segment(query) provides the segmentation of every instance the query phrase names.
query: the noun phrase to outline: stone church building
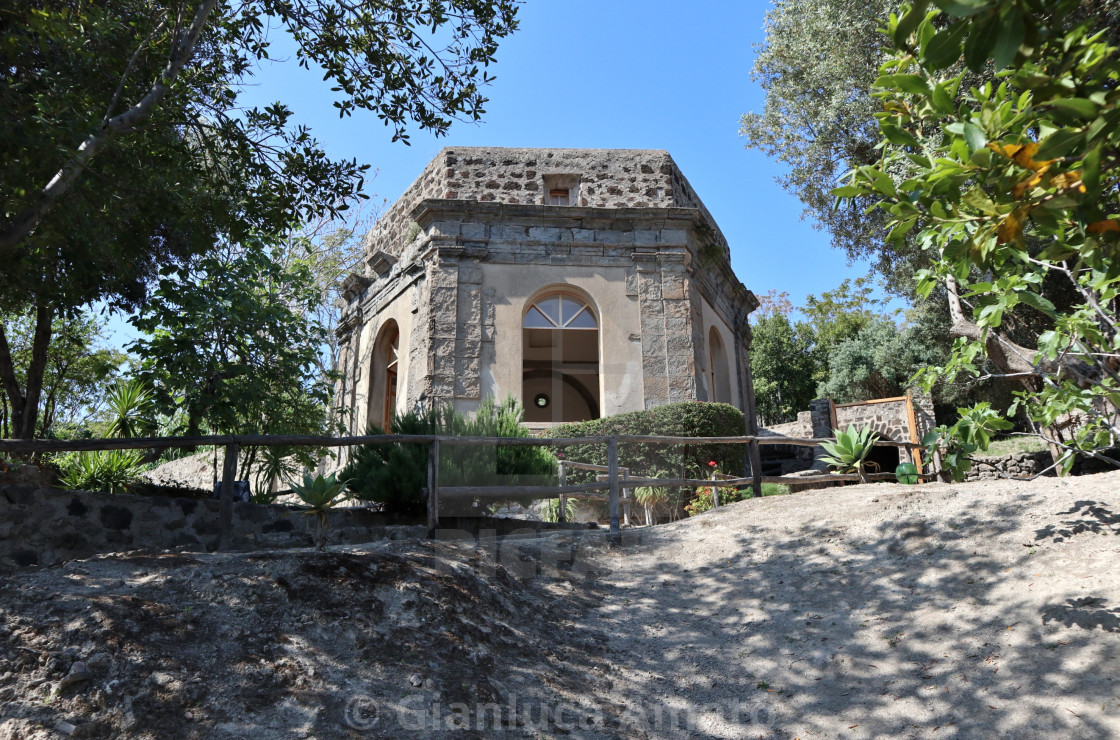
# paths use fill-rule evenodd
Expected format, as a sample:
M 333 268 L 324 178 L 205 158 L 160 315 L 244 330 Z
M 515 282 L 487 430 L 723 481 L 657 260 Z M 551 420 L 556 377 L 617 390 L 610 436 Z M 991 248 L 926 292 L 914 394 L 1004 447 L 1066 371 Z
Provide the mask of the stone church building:
M 476 409 L 482 399 L 513 396 L 523 401 L 528 425 L 541 429 L 555 423 L 590 419 L 687 400 L 728 402 L 753 415 L 748 315 L 759 303 L 731 271 L 728 246 L 714 220 L 667 152 L 655 150 L 604 150 L 450 147 L 443 149 L 366 236 L 364 271 L 346 279 L 340 328 L 340 403 L 348 411 L 351 432 L 363 433 L 371 423 L 386 428 L 391 415 L 424 404 L 452 404 L 464 413 Z

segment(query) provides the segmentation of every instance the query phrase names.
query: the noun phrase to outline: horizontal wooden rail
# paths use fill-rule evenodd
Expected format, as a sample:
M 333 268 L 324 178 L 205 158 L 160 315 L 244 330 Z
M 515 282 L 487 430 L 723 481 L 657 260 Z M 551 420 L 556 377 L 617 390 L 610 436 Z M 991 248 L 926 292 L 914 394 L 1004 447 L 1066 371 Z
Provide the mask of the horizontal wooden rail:
M 501 497 L 509 498 L 535 496 L 541 498 L 554 498 L 561 494 L 571 496 L 579 493 L 605 490 L 610 488 L 610 483 L 591 483 L 587 484 L 558 486 L 441 486 L 439 491 L 442 498 Z
M 713 480 L 709 479 L 667 479 L 645 478 L 633 478 L 625 479 L 624 482 L 627 486 L 654 487 L 733 487 L 750 484 L 754 477 L 742 477 L 740 478 L 730 478 Z
M 428 444 L 438 440 L 441 444 L 455 446 L 542 446 L 565 447 L 584 444 L 600 444 L 608 442 L 609 436 L 569 438 L 507 437 L 460 437 L 456 436 L 383 434 L 340 437 L 323 435 L 215 435 L 184 437 L 165 437 L 57 440 L 43 439 L 0 439 L 0 452 L 49 452 L 180 448 L 237 444 L 241 446 L 296 446 L 341 447 L 371 444 Z M 765 445 L 815 446 L 836 441 L 832 438 L 803 438 L 746 436 L 724 437 L 685 437 L 646 435 L 618 435 L 619 443 L 685 444 L 694 445 L 759 443 Z M 919 443 L 879 440 L 874 446 L 887 447 L 920 448 Z M 572 467 L 587 465 L 571 462 Z M 596 466 L 597 471 L 608 466 Z

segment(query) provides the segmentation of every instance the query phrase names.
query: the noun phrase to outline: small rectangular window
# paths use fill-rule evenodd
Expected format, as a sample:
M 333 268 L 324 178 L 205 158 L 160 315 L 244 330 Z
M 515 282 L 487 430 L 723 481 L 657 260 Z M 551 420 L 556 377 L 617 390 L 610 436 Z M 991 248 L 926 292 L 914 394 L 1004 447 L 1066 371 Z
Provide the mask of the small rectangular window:
M 549 191 L 549 205 L 557 205 L 564 206 L 569 205 L 569 189 L 553 189 Z

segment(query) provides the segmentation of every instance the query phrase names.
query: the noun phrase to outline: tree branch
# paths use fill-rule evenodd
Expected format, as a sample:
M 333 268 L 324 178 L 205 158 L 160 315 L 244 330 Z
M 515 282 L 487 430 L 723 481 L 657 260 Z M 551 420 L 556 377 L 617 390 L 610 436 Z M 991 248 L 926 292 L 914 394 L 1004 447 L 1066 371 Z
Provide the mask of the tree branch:
M 9 226 L 0 231 L 0 260 L 11 260 L 20 242 L 32 233 L 42 220 L 53 208 L 57 200 L 65 194 L 112 135 L 132 127 L 150 113 L 167 94 L 182 69 L 192 56 L 198 40 L 210 14 L 217 4 L 217 0 L 203 0 L 185 37 L 174 50 L 167 66 L 143 98 L 127 111 L 104 121 L 97 131 L 88 136 L 69 160 L 40 192 L 34 205 L 18 214 Z

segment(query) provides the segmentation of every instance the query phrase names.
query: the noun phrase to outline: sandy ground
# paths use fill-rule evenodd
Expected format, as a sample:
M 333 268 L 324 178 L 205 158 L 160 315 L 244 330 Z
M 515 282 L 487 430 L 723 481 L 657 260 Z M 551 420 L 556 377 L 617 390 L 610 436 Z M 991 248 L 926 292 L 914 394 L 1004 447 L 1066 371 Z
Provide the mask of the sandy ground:
M 1072 479 L 920 486 L 866 485 L 746 501 L 675 524 L 629 530 L 621 546 L 609 547 L 601 533 L 482 542 L 394 543 L 341 550 L 218 555 L 138 554 L 102 557 L 0 579 L 0 738 L 408 738 L 445 737 L 630 738 L 1120 738 L 1120 472 Z
M 614 678 L 615 694 L 634 698 L 629 736 L 668 737 L 673 723 L 699 737 L 870 738 L 1118 738 L 1120 730 L 1120 473 L 1075 478 L 910 487 L 879 485 L 831 489 L 746 502 L 644 533 L 641 544 L 612 555 L 618 563 L 606 580 L 611 596 L 586 625 L 609 636 L 607 657 L 624 667 Z

